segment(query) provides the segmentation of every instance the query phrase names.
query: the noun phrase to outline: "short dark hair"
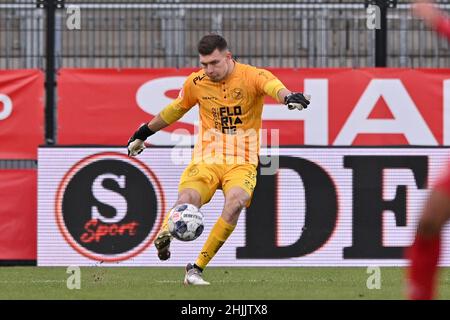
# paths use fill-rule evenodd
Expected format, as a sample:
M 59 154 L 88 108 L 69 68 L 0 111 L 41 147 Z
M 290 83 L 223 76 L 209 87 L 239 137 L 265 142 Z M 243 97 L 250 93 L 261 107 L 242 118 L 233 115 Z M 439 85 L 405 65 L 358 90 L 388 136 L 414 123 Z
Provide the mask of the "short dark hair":
M 198 44 L 198 50 L 199 54 L 204 55 L 208 55 L 212 53 L 215 49 L 222 51 L 228 48 L 228 45 L 226 41 L 222 36 L 215 34 L 209 34 L 202 37 Z

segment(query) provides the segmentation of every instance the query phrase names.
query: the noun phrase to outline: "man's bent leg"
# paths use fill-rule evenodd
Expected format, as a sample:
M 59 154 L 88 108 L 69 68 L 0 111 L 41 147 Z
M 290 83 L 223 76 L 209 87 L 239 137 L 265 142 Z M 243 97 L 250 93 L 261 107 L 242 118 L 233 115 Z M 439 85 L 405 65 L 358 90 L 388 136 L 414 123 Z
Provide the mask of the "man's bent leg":
M 201 203 L 202 205 L 209 202 L 219 185 L 221 180 L 220 168 L 207 165 L 192 165 L 187 168 L 183 174 L 182 181 L 179 188 L 194 188 L 199 191 L 201 198 Z M 199 266 L 188 264 L 186 267 L 186 272 L 184 281 L 185 285 L 207 285 L 210 284 L 202 279 L 202 270 Z M 210 233 L 215 233 L 214 228 Z
M 243 189 L 239 187 L 233 187 L 225 192 L 225 203 L 223 211 L 221 215 L 212 229 L 196 261 L 195 265 L 198 269 L 203 270 L 215 255 L 225 242 L 234 230 L 243 207 L 250 200 L 250 195 Z
M 162 226 L 158 235 L 154 242 L 154 244 L 158 252 L 158 256 L 160 260 L 166 260 L 170 258 L 170 244 L 172 237 L 169 232 L 168 227 L 168 219 L 170 215 L 170 209 L 164 219 Z M 188 203 L 192 204 L 198 208 L 200 208 L 201 204 L 201 197 L 199 192 L 194 189 L 187 188 L 180 191 L 178 198 L 175 204 L 172 208 L 180 204 L 184 203 Z
M 167 230 L 168 232 L 168 219 L 170 215 L 170 211 L 176 206 L 180 204 L 187 203 L 191 204 L 199 208 L 201 207 L 201 197 L 198 191 L 194 189 L 188 188 L 187 188 L 180 191 L 176 202 L 172 208 L 169 211 L 164 218 L 160 231 Z

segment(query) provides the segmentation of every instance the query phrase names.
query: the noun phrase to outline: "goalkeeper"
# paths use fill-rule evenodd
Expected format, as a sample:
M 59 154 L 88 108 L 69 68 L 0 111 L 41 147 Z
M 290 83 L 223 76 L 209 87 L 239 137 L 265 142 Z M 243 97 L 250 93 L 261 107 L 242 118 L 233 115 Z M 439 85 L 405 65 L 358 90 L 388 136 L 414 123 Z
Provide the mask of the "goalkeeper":
M 150 136 L 178 120 L 195 105 L 199 105 L 200 126 L 198 139 L 195 145 L 192 159 L 180 178 L 178 199 L 174 206 L 183 203 L 189 203 L 199 208 L 210 201 L 217 189 L 222 189 L 225 197 L 225 201 L 222 213 L 213 227 L 195 263 L 186 265 L 185 285 L 209 285 L 203 278 L 202 272 L 234 230 L 242 209 L 249 206 L 256 183 L 256 176 L 260 143 L 259 138 L 264 96 L 268 95 L 287 106 L 291 110 L 303 110 L 310 104 L 309 97 L 300 93 L 291 92 L 269 71 L 234 61 L 225 39 L 219 35 L 211 34 L 203 37 L 198 44 L 199 59 L 203 69 L 190 75 L 186 80 L 178 97 L 167 106 L 148 123 L 141 126 L 131 137 L 128 142 L 128 156 L 136 156 L 145 149 L 144 141 Z M 159 259 L 166 260 L 170 258 L 170 243 L 172 238 L 168 230 L 168 213 L 154 243 L 158 252 Z

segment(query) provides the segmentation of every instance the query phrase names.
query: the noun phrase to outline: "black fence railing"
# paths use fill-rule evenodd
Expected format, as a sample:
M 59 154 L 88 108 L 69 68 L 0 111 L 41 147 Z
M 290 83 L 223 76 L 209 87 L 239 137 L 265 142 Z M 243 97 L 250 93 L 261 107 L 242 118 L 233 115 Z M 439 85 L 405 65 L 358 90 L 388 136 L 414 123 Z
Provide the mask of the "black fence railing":
M 195 46 L 199 38 L 206 33 L 215 32 L 222 34 L 229 40 L 234 55 L 244 62 L 261 66 L 286 67 L 368 67 L 386 65 L 390 67 L 449 67 L 450 52 L 448 43 L 424 26 L 423 22 L 411 16 L 409 1 L 397 1 L 396 6 L 387 9 L 385 32 L 368 28 L 367 4 L 394 0 L 314 1 L 229 1 L 224 2 L 186 1 L 130 1 L 32 0 L 0 0 L 0 68 L 45 68 L 46 54 L 46 36 L 50 31 L 53 36 L 55 55 L 55 67 L 112 67 L 116 68 L 139 67 L 187 67 L 198 66 L 198 61 Z M 39 8 L 39 4 L 45 6 L 49 3 L 55 4 L 54 28 L 47 33 L 49 19 L 46 8 Z M 80 21 L 77 29 L 73 19 L 78 14 Z M 447 11 L 450 6 L 442 2 L 441 7 Z

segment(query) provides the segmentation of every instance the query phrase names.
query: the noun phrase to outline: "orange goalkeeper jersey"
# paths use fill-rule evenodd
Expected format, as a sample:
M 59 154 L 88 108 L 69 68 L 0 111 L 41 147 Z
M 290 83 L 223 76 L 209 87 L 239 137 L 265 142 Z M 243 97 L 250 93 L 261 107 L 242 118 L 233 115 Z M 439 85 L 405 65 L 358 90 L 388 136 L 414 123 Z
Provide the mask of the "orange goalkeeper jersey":
M 269 95 L 278 100 L 277 94 L 279 90 L 285 87 L 271 72 L 248 65 L 236 62 L 233 71 L 223 80 L 219 82 L 214 82 L 207 77 L 203 70 L 193 73 L 187 78 L 179 95 L 171 104 L 175 109 L 184 113 L 197 104 L 199 105 L 199 136 L 194 148 L 193 161 L 197 162 L 201 161 L 212 163 L 224 163 L 228 164 L 241 163 L 250 163 L 257 164 L 260 145 L 260 132 L 262 121 L 262 113 L 264 96 Z M 172 122 L 169 115 L 162 112 L 161 117 L 168 123 Z

